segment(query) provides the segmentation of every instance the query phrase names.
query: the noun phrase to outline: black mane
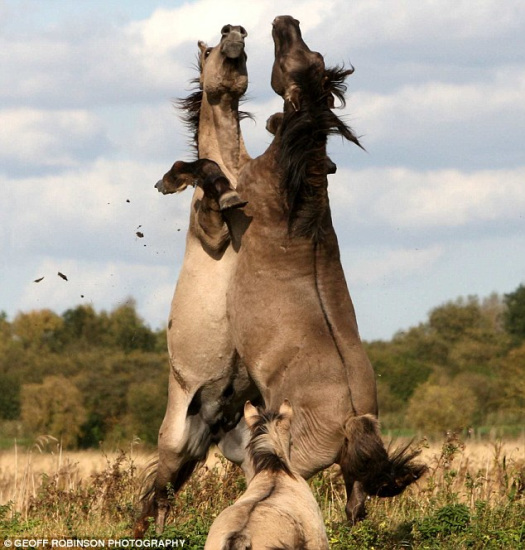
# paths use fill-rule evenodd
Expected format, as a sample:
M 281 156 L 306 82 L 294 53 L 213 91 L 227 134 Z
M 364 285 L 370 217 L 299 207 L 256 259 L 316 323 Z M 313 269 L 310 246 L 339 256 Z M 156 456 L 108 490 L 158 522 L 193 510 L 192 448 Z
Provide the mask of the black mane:
M 280 420 L 282 416 L 278 413 L 269 411 L 259 411 L 259 416 L 255 423 L 251 426 L 252 435 L 248 444 L 247 449 L 252 460 L 255 475 L 263 471 L 269 471 L 273 473 L 282 472 L 293 478 L 295 477 L 286 462 L 274 452 L 268 449 L 262 449 L 258 448 L 258 440 L 262 437 L 269 435 L 268 426 L 271 423 Z
M 187 97 L 175 100 L 175 106 L 179 108 L 182 112 L 180 116 L 181 119 L 189 131 L 190 131 L 191 137 L 190 143 L 196 154 L 198 154 L 199 122 L 200 112 L 203 96 L 203 92 L 200 88 L 200 82 L 198 77 L 191 80 L 192 87 L 196 89 Z
M 344 107 L 345 77 L 353 71 L 338 67 L 327 69 L 321 74 L 313 68 L 291 76 L 301 90 L 301 101 L 300 110 L 296 111 L 288 106 L 285 110 L 281 130 L 280 163 L 283 173 L 281 183 L 281 189 L 286 199 L 288 210 L 288 226 L 291 234 L 311 238 L 316 241 L 322 240 L 324 223 L 329 215 L 327 188 L 327 164 L 326 144 L 329 135 L 339 135 L 361 147 L 358 139 L 352 131 L 330 108 L 334 103 L 334 95 Z

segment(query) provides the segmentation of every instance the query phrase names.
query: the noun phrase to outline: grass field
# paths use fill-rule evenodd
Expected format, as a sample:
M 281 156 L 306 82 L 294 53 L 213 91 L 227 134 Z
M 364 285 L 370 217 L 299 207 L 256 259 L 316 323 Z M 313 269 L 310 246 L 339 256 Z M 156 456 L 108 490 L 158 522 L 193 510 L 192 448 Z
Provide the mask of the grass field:
M 442 442 L 422 445 L 422 460 L 429 465 L 429 472 L 422 480 L 399 497 L 381 500 L 373 498 L 367 503 L 368 518 L 352 529 L 344 523 L 344 488 L 336 466 L 311 479 L 311 487 L 322 509 L 331 545 L 333 549 L 446 548 L 525 548 L 525 438 L 501 441 L 461 441 L 452 434 Z M 0 545 L 4 539 L 44 538 L 113 539 L 129 538 L 139 505 L 138 498 L 143 471 L 152 458 L 152 454 L 139 451 L 141 446 L 131 445 L 125 450 L 106 454 L 94 451 L 64 452 L 51 439 L 41 438 L 30 450 L 12 449 L 0 451 Z M 216 515 L 239 496 L 245 488 L 244 479 L 236 467 L 212 457 L 177 496 L 169 523 L 163 538 L 168 539 L 185 539 L 184 548 L 203 549 L 207 531 Z

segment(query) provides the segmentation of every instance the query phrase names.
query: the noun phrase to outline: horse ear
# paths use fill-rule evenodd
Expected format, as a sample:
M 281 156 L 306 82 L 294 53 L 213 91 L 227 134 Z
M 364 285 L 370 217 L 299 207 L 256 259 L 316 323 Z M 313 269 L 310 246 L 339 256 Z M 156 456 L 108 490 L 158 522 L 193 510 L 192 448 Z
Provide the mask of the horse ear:
M 202 55 L 207 48 L 208 47 L 206 43 L 200 40 L 198 42 L 198 46 L 201 53 Z
M 272 135 L 276 135 L 279 129 L 282 124 L 284 115 L 282 112 L 279 112 L 274 114 L 269 117 L 266 123 L 266 127 L 267 131 L 271 133 Z
M 282 418 L 282 420 L 287 422 L 289 424 L 291 423 L 293 416 L 293 410 L 291 404 L 288 399 L 285 399 L 281 405 L 279 410 L 279 414 Z
M 170 171 L 173 174 L 178 174 L 184 171 L 188 163 L 186 163 L 183 161 L 176 161 L 173 165 Z
M 250 401 L 246 401 L 244 408 L 244 417 L 247 425 L 250 429 L 254 425 L 258 418 L 259 414 L 256 408 L 252 405 Z

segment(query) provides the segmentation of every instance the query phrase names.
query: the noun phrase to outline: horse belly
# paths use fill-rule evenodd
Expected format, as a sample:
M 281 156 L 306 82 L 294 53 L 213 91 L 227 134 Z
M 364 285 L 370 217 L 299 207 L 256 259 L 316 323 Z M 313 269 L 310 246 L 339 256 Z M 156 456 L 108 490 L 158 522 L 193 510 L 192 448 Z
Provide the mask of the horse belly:
M 198 385 L 221 376 L 226 376 L 231 368 L 235 353 L 226 312 L 226 292 L 233 268 L 234 254 L 231 249 L 227 249 L 222 259 L 218 261 L 211 259 L 202 249 L 199 243 L 188 241 L 185 259 L 179 277 L 171 305 L 167 334 L 167 340 L 171 365 L 180 372 L 189 386 Z

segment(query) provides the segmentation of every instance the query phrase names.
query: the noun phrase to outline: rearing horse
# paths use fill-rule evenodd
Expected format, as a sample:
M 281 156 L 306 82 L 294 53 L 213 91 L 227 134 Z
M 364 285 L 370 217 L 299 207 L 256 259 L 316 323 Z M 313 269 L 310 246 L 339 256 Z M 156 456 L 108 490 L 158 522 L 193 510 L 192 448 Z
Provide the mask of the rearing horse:
M 328 135 L 338 134 L 359 145 L 356 135 L 332 112 L 335 97 L 344 101 L 344 79 L 351 71 L 325 68 L 322 56 L 308 48 L 302 39 L 298 21 L 288 15 L 274 19 L 275 62 L 271 80 L 277 92 L 285 98 L 284 112 L 269 120 L 276 136 L 265 153 L 244 165 L 235 188 L 248 203 L 242 212 L 232 212 L 231 230 L 233 247 L 238 257 L 228 291 L 228 313 L 236 349 L 262 396 L 266 407 L 275 410 L 286 397 L 293 405 L 291 464 L 305 479 L 336 462 L 341 466 L 347 491 L 346 517 L 353 523 L 365 515 L 365 495 L 394 496 L 420 477 L 426 468 L 412 460 L 419 453 L 403 448 L 389 456 L 381 439 L 376 417 L 378 413 L 375 374 L 360 340 L 355 313 L 341 264 L 338 243 L 331 219 L 327 175 L 330 168 L 326 150 Z M 234 223 L 241 216 L 250 220 L 250 224 Z
M 226 293 L 236 258 L 217 198 L 205 196 L 203 187 L 196 186 L 193 196 L 184 258 L 171 305 L 167 334 L 170 367 L 168 404 L 158 439 L 158 462 L 152 487 L 144 498 L 142 514 L 135 528 L 135 536 L 142 536 L 149 525 L 149 518 L 155 518 L 157 532 L 162 532 L 169 509 L 168 488 L 176 493 L 189 477 L 199 462 L 204 459 L 211 444 L 218 442 L 226 457 L 232 448 L 236 456 L 244 454 L 244 449 L 238 450 L 236 437 L 229 434 L 242 416 L 242 407 L 247 399 L 258 401 L 258 392 L 240 363 L 232 341 L 226 314 Z M 245 48 L 246 30 L 240 26 L 225 25 L 221 31 L 221 42 L 213 48 L 199 41 L 199 89 L 180 103 L 186 113 L 185 118 L 193 133 L 198 157 L 214 160 L 234 187 L 241 168 L 249 160 L 240 129 L 239 103 L 248 85 Z M 165 178 L 165 186 L 157 184 L 159 189 L 167 194 L 174 191 Z M 236 206 L 226 203 L 222 207 Z

